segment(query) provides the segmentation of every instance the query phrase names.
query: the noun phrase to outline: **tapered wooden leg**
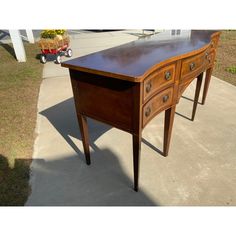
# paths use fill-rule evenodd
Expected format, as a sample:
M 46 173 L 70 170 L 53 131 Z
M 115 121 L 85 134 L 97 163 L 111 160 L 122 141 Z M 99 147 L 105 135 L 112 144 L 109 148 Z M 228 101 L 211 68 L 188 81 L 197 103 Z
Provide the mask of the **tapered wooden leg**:
M 202 105 L 206 104 L 205 103 L 206 98 L 210 82 L 213 69 L 213 67 L 209 68 L 206 72 L 205 81 L 203 93 L 202 98 Z
M 166 156 L 168 155 L 169 147 L 171 136 L 173 124 L 174 119 L 175 111 L 176 106 L 173 106 L 165 111 L 165 115 L 164 130 L 164 134 L 163 151 L 163 155 Z
M 86 156 L 86 161 L 87 165 L 90 165 L 91 161 L 90 163 L 90 156 L 89 145 L 88 128 L 87 121 L 86 117 L 80 114 L 76 115 L 78 116 L 78 120 L 81 134 L 82 140 L 84 150 L 85 158 Z
M 191 120 L 194 121 L 196 111 L 198 103 L 200 91 L 201 89 L 202 80 L 203 76 L 203 73 L 201 73 L 197 78 L 196 88 L 195 93 L 194 101 L 193 105 L 192 116 Z
M 139 170 L 140 155 L 141 147 L 141 134 L 137 135 L 133 134 L 133 164 L 134 180 L 134 190 L 137 191 L 138 191 L 138 186 Z

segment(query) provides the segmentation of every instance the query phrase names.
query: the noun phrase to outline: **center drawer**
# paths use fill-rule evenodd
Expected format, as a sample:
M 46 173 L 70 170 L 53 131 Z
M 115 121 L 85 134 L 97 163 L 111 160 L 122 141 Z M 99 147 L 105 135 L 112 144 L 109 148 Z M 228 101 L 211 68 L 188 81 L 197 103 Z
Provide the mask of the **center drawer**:
M 173 86 L 164 90 L 157 94 L 149 101 L 143 106 L 143 113 L 142 117 L 143 117 L 142 121 L 143 123 L 143 127 L 146 125 L 148 121 L 152 119 L 155 115 L 171 106 L 172 105 L 173 93 Z
M 148 99 L 154 94 L 159 91 L 163 90 L 164 88 L 170 86 L 173 82 L 174 84 L 175 74 L 175 63 L 168 65 L 157 70 L 152 73 L 144 80 L 143 93 L 143 99 L 144 101 Z

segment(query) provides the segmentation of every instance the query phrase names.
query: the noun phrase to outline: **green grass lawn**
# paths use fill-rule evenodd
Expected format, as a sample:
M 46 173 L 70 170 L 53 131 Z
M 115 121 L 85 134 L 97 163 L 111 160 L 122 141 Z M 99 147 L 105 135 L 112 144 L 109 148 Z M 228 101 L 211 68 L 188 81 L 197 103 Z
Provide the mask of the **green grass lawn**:
M 222 80 L 223 80 L 234 85 L 236 85 L 236 30 L 227 30 L 223 31 L 220 37 L 217 53 L 216 62 L 214 67 L 213 74 L 215 76 Z
M 29 176 L 29 167 L 32 156 L 32 152 L 35 135 L 34 132 L 36 123 L 37 107 L 37 102 L 39 89 L 42 79 L 42 66 L 36 56 L 39 52 L 37 45 L 25 43 L 25 47 L 27 58 L 27 63 L 18 63 L 13 55 L 12 45 L 0 44 L 0 129 L 0 205 L 23 205 L 27 199 L 30 189 L 28 184 Z

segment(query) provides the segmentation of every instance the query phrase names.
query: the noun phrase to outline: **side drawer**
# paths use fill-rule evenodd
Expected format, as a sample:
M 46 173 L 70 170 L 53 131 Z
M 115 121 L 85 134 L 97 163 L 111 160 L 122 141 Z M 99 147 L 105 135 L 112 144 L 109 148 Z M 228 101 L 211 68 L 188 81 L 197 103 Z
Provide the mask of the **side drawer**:
M 182 82 L 189 78 L 193 78 L 198 76 L 201 72 L 203 72 L 207 65 L 210 50 L 208 49 L 203 52 L 194 56 L 192 56 L 182 60 L 181 76 L 180 81 Z
M 155 115 L 166 109 L 172 105 L 173 95 L 173 86 L 164 90 L 157 94 L 149 101 L 143 106 L 143 113 L 142 117 L 144 118 L 142 120 L 143 124 L 143 128 L 147 123 L 148 121 L 152 119 Z
M 143 93 L 143 99 L 144 101 L 151 97 L 154 93 L 161 90 L 165 87 L 170 85 L 173 83 L 174 83 L 175 76 L 176 64 L 174 63 L 169 65 L 155 71 L 151 74 L 144 80 Z

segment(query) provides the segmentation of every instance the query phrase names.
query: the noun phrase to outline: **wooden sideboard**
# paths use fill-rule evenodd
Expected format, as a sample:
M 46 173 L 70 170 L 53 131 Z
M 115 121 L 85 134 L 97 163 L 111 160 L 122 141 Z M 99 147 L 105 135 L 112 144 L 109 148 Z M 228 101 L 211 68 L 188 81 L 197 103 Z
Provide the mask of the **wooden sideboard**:
M 138 192 L 138 185 L 139 165 L 142 131 L 145 126 L 160 112 L 165 111 L 163 150 L 163 155 L 167 157 L 169 148 L 176 106 L 182 94 L 191 82 L 197 77 L 197 81 L 193 105 L 192 120 L 194 120 L 201 86 L 204 72 L 206 71 L 205 81 L 202 99 L 202 104 L 205 103 L 215 59 L 220 32 L 207 30 L 177 31 L 172 30 L 163 32 L 152 36 L 147 37 L 119 46 L 67 61 L 61 64 L 69 69 L 78 121 L 80 128 L 86 161 L 89 166 L 90 162 L 90 157 L 88 136 L 87 117 L 100 121 L 132 134 L 133 142 L 133 160 L 134 182 L 134 190 Z

